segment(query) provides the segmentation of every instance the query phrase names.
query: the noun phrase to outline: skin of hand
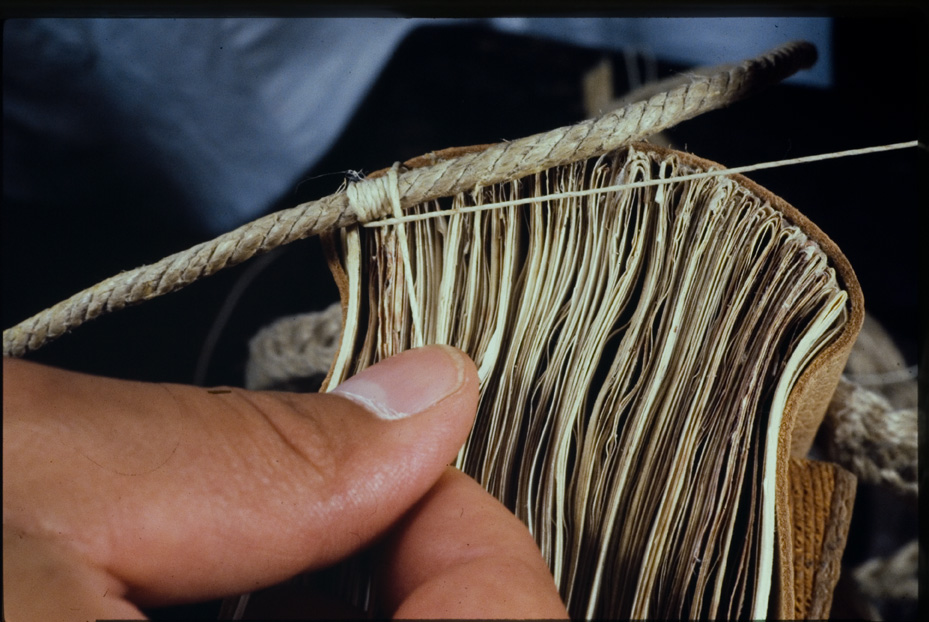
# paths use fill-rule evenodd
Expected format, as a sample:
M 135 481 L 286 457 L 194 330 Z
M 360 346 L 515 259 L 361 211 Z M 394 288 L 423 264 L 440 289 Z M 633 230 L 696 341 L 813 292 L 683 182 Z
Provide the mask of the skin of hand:
M 323 568 L 377 543 L 380 613 L 408 618 L 568 618 L 548 569 L 526 527 L 470 478 L 448 467 L 470 431 L 479 395 L 475 366 L 462 352 L 446 346 L 429 346 L 402 353 L 365 370 L 327 394 L 306 395 L 145 383 L 90 376 L 11 359 L 3 359 L 3 571 L 5 619 L 15 622 L 143 617 L 140 608 L 206 600 L 260 589 L 302 572 Z

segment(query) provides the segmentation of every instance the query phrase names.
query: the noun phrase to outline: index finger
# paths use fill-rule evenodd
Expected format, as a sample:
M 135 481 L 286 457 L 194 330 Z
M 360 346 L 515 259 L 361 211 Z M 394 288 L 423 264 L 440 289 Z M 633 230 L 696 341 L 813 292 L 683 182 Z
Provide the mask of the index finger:
M 519 619 L 568 619 L 568 613 L 559 595 L 550 571 L 528 529 L 504 506 L 472 479 L 456 469 L 449 468 L 427 495 L 420 500 L 391 533 L 385 542 L 377 582 L 381 589 L 380 600 L 384 613 L 396 618 Z

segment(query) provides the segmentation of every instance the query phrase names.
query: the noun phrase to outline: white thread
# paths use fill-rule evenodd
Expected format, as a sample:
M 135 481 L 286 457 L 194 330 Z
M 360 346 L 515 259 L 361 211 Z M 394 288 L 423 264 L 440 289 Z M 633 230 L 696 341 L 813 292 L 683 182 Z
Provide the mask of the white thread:
M 382 218 L 391 212 L 391 181 L 389 175 L 348 183 L 346 190 L 350 208 L 354 211 L 360 223 L 365 223 Z
M 398 223 L 396 230 L 400 244 L 401 255 L 404 265 L 404 271 L 414 328 L 414 347 L 424 345 L 424 336 L 420 311 L 415 291 L 408 241 L 406 234 L 405 226 L 402 222 L 403 213 L 401 208 L 398 179 L 399 162 L 395 162 L 386 175 L 387 183 L 387 188 L 394 218 Z
M 382 217 L 392 212 L 394 222 L 403 223 L 399 190 L 398 177 L 399 162 L 395 162 L 386 175 L 354 183 L 348 183 L 346 190 L 350 208 L 354 211 L 360 223 L 364 224 Z M 408 242 L 404 226 L 398 226 L 397 230 L 414 328 L 414 346 L 424 345 L 421 316 L 415 291 Z
M 534 197 L 528 197 L 501 202 L 458 208 L 460 213 L 467 213 L 548 200 L 558 200 L 566 198 L 584 196 L 637 188 L 662 185 L 673 182 L 685 181 L 736 174 L 752 171 L 811 162 L 921 146 L 916 140 L 905 142 L 843 151 L 761 163 L 726 169 L 715 169 L 708 171 L 680 176 L 567 192 Z M 416 214 L 411 214 L 374 221 L 365 221 L 364 227 L 375 227 L 434 218 L 445 215 L 448 210 Z

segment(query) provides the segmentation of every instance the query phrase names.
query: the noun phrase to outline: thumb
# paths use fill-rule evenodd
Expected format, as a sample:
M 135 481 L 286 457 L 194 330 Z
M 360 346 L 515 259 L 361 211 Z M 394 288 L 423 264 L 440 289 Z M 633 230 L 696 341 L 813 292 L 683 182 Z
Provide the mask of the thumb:
M 202 599 L 269 586 L 302 571 L 328 565 L 371 543 L 433 486 L 467 437 L 477 407 L 478 383 L 473 363 L 462 352 L 446 346 L 432 346 L 406 352 L 370 367 L 327 394 L 258 393 L 234 389 L 211 390 L 179 385 L 158 385 L 93 377 L 19 362 L 4 363 L 4 527 L 17 531 L 21 539 L 39 539 L 68 551 L 62 558 L 73 567 L 74 553 L 124 586 L 124 597 L 144 606 Z

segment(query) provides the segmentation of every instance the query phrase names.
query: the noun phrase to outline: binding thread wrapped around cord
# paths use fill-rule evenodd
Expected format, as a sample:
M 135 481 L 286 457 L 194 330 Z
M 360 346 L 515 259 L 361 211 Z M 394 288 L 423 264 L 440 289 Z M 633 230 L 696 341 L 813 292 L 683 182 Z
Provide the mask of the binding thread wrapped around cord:
M 397 192 L 397 172 L 401 163 L 396 162 L 389 170 L 387 175 L 367 178 L 357 182 L 348 182 L 345 190 L 348 200 L 349 208 L 355 213 L 358 222 L 363 223 L 381 219 L 389 214 L 394 214 L 399 206 L 399 196 Z M 397 194 L 397 202 L 393 199 Z

